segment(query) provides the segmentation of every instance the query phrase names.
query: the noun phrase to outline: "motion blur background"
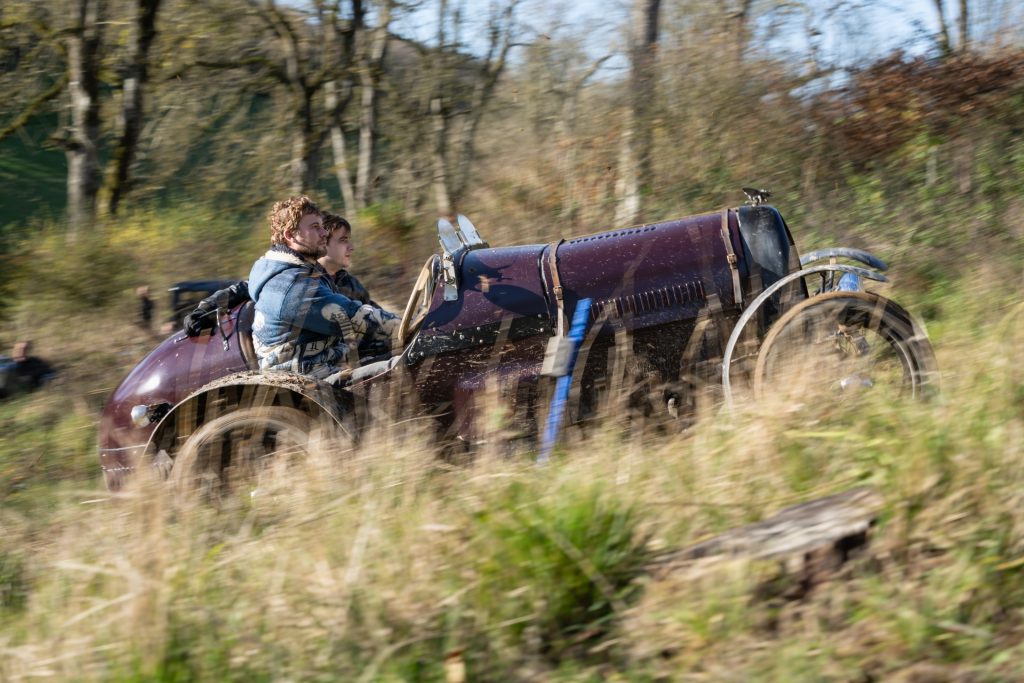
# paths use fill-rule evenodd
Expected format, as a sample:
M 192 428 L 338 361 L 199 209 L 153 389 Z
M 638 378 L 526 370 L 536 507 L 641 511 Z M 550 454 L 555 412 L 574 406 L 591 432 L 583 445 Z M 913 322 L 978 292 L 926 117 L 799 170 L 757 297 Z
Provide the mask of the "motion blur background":
M 4 105 L 0 117 L 0 232 L 4 257 L 4 340 L 33 332 L 35 314 L 18 311 L 26 287 L 70 290 L 93 306 L 122 300 L 134 284 L 161 288 L 176 279 L 241 276 L 266 241 L 263 216 L 274 199 L 302 191 L 355 220 L 358 272 L 394 300 L 404 298 L 411 272 L 433 249 L 433 220 L 453 209 L 469 215 L 495 245 L 532 241 L 703 211 L 741 201 L 740 185 L 767 187 L 806 245 L 815 237 L 865 242 L 908 265 L 923 287 L 950 276 L 966 256 L 1020 248 L 1021 19 L 1024 9 L 1009 0 L 910 3 L 769 1 L 592 3 L 468 2 L 212 2 L 65 0 L 58 2 L 5 2 L 1 15 Z M 921 251 L 948 248 L 947 267 L 932 273 Z M 120 266 L 106 271 L 79 255 L 99 251 Z M 103 273 L 87 288 L 78 270 Z
M 872 680 L 933 674 L 999 680 L 1024 679 L 1024 588 L 1022 301 L 1024 265 L 1024 5 L 1013 0 L 804 0 L 641 0 L 601 3 L 350 0 L 3 0 L 0 14 L 0 353 L 25 338 L 57 371 L 49 385 L 0 406 L 0 677 L 156 680 L 290 679 L 455 680 L 460 665 L 476 680 L 675 680 L 695 670 L 714 680 Z M 943 371 L 943 397 L 929 404 L 841 410 L 811 422 L 791 412 L 730 418 L 714 413 L 686 433 L 647 441 L 613 414 L 597 442 L 571 434 L 562 456 L 545 474 L 500 459 L 467 469 L 442 469 L 414 432 L 388 433 L 359 473 L 331 471 L 314 485 L 231 515 L 170 513 L 150 496 L 111 501 L 103 493 L 95 450 L 95 419 L 114 385 L 155 342 L 167 314 L 164 290 L 178 280 L 243 277 L 268 242 L 265 214 L 272 201 L 302 191 L 354 223 L 355 271 L 378 300 L 400 308 L 422 261 L 435 250 L 438 214 L 467 214 L 492 246 L 534 242 L 712 210 L 742 202 L 741 185 L 770 188 L 802 251 L 836 245 L 867 248 L 892 264 L 891 294 L 926 323 Z M 707 585 L 633 582 L 653 548 L 681 545 L 799 501 L 855 484 L 874 485 L 886 500 L 877 548 L 843 580 L 795 605 L 755 590 L 773 569 L 754 566 Z M 148 286 L 158 308 L 151 325 L 137 325 L 139 286 Z

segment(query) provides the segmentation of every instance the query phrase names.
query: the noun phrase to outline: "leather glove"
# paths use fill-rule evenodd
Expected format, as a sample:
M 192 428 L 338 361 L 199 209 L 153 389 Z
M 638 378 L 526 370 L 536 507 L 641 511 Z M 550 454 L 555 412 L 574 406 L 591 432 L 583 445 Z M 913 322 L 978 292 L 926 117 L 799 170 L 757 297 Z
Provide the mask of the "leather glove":
M 219 297 L 226 295 L 226 302 L 224 306 L 227 310 L 231 310 L 250 299 L 248 288 L 247 281 L 243 280 L 232 285 L 224 290 L 220 290 L 209 297 L 219 302 Z
M 189 337 L 199 336 L 204 330 L 213 329 L 216 325 L 216 312 L 219 306 L 225 310 L 230 310 L 250 299 L 246 280 L 242 280 L 224 289 L 219 290 L 210 296 L 202 300 L 193 311 L 184 318 L 183 323 L 184 330 Z
M 196 308 L 183 319 L 183 328 L 188 337 L 195 337 L 200 335 L 205 330 L 212 329 L 216 324 L 216 315 L 217 307 L 215 302 L 210 302 L 209 299 L 205 299 L 198 304 Z

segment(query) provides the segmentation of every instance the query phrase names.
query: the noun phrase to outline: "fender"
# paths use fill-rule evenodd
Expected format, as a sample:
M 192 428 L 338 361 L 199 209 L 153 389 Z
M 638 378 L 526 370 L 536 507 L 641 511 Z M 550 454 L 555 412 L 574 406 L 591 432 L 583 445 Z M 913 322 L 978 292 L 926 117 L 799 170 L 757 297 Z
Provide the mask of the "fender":
M 794 242 L 786 224 L 778 210 L 768 204 L 757 206 L 742 206 L 736 209 L 738 229 L 741 238 L 742 252 L 741 266 L 744 277 L 759 279 L 761 287 L 768 287 L 799 267 L 795 258 L 796 250 Z M 754 292 L 759 288 L 755 286 L 751 288 Z
M 154 457 L 161 450 L 172 453 L 178 442 L 183 442 L 200 425 L 241 405 L 285 405 L 300 409 L 314 416 L 319 415 L 330 418 L 337 426 L 355 439 L 354 417 L 355 397 L 349 392 L 307 376 L 286 372 L 245 371 L 225 376 L 203 386 L 185 398 L 167 412 L 154 430 L 146 446 L 143 457 Z
M 885 261 L 864 250 L 844 247 L 835 247 L 816 250 L 801 256 L 800 261 L 800 266 L 805 267 L 819 260 L 835 258 L 846 258 L 857 261 L 874 269 L 883 272 L 887 271 L 889 267 Z

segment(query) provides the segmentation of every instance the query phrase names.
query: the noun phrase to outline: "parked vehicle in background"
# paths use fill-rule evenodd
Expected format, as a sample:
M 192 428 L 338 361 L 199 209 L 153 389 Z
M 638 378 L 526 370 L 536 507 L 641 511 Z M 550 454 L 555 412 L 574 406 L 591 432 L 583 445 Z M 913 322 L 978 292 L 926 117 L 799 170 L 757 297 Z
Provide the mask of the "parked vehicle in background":
M 614 386 L 625 386 L 633 410 L 652 418 L 687 419 L 703 397 L 730 403 L 740 391 L 763 399 L 784 392 L 801 401 L 883 392 L 912 397 L 925 396 L 936 383 L 935 357 L 923 329 L 901 306 L 878 294 L 863 291 L 863 281 L 885 281 L 886 263 L 864 251 L 840 248 L 816 251 L 801 258 L 779 210 L 764 203 L 764 192 L 750 191 L 751 204 L 700 215 L 540 244 L 491 248 L 467 219 L 438 221 L 439 252 L 426 261 L 405 306 L 395 354 L 355 369 L 345 384 L 333 387 L 293 373 L 258 373 L 250 333 L 253 316 L 251 301 L 223 314 L 212 333 L 192 338 L 176 331 L 139 364 L 111 395 L 100 424 L 100 457 L 108 485 L 117 488 L 125 474 L 149 462 L 189 486 L 214 480 L 220 487 L 250 474 L 276 452 L 300 450 L 328 424 L 332 438 L 357 439 L 367 417 L 363 407 L 372 390 L 403 381 L 403 394 L 415 398 L 414 411 L 435 417 L 439 433 L 471 443 L 479 436 L 475 397 L 487 386 L 498 386 L 521 433 L 536 434 L 560 363 L 552 361 L 580 300 L 591 300 L 582 346 L 572 370 L 567 419 L 577 423 L 595 414 Z
M 210 280 L 193 280 L 177 282 L 168 288 L 169 296 L 168 305 L 170 313 L 165 321 L 173 324 L 173 329 L 180 328 L 184 317 L 190 313 L 200 301 L 217 291 L 235 283 L 238 279 L 212 279 Z

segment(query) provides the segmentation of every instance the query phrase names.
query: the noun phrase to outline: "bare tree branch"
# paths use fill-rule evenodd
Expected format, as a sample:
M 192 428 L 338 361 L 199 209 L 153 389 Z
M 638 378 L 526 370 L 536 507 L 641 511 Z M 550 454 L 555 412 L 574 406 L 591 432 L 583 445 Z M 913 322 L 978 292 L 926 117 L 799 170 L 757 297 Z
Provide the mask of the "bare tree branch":
M 24 127 L 42 108 L 42 106 L 62 93 L 68 82 L 68 75 L 65 73 L 48 88 L 31 101 L 18 117 L 5 128 L 0 131 L 0 142 Z
M 506 66 L 509 52 L 514 45 L 514 35 L 515 29 L 514 14 L 521 0 L 513 0 L 508 2 L 500 13 L 492 14 L 488 27 L 489 44 L 486 55 L 479 68 L 471 99 L 467 118 L 461 131 L 453 176 L 452 193 L 456 201 L 462 198 L 468 185 L 479 123 L 491 98 L 494 89 Z

